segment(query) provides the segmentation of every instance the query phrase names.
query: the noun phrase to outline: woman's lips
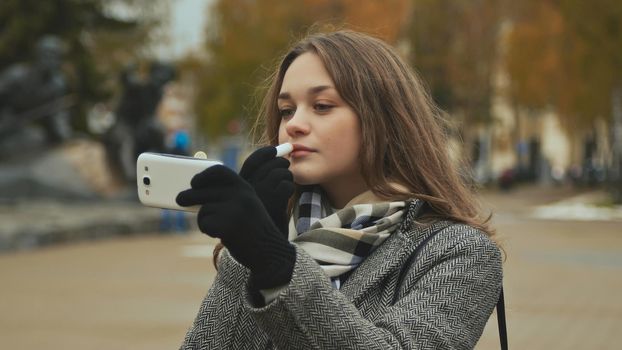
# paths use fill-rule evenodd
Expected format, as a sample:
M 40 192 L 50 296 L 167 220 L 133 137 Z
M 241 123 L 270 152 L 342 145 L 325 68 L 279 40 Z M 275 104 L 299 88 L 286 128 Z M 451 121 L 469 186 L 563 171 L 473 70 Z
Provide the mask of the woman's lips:
M 293 150 L 290 155 L 294 158 L 298 158 L 306 156 L 310 154 L 311 153 L 315 152 L 315 150 L 300 144 L 294 144 L 293 146 Z

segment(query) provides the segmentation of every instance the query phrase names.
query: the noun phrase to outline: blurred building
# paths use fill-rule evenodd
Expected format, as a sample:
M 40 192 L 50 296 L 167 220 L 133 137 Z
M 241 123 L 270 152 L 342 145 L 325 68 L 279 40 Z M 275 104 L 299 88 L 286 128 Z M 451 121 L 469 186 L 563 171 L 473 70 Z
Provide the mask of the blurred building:
M 187 130 L 194 125 L 194 117 L 192 111 L 192 103 L 194 91 L 191 85 L 176 81 L 170 83 L 165 87 L 164 94 L 156 112 L 158 118 L 162 123 L 168 133 L 183 129 Z
M 508 93 L 510 84 L 509 77 L 502 64 L 501 59 L 505 46 L 509 26 L 503 26 L 499 35 L 500 52 L 493 80 L 493 92 L 491 108 L 492 123 L 473 126 L 465 126 L 465 146 L 470 152 L 474 175 L 479 182 L 484 183 L 497 180 L 502 176 L 510 174 L 514 180 L 548 183 L 581 177 L 584 182 L 596 183 L 604 181 L 604 172 L 612 156 L 610 145 L 610 134 L 605 119 L 597 119 L 591 128 L 572 131 L 572 135 L 560 124 L 560 116 L 553 110 L 533 111 L 513 105 Z

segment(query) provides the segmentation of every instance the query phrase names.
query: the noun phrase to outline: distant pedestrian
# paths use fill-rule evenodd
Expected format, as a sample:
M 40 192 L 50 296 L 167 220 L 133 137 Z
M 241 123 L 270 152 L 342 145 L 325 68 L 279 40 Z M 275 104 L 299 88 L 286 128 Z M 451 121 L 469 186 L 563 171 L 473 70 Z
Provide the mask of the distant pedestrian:
M 173 231 L 179 233 L 183 233 L 189 230 L 186 214 L 184 211 L 176 210 L 162 209 L 160 227 L 160 231 Z M 190 153 L 190 138 L 188 132 L 184 130 L 178 130 L 173 133 L 171 144 L 167 149 L 167 153 L 182 156 L 188 156 Z
M 168 149 L 168 153 L 176 155 L 187 156 L 190 154 L 190 138 L 189 133 L 185 130 L 178 130 L 173 133 L 171 145 Z
M 270 145 L 257 150 L 246 159 L 239 174 L 224 166 L 214 166 L 192 178 L 191 188 L 178 194 L 177 203 L 183 206 L 202 205 L 198 213 L 198 227 L 208 235 L 219 238 L 226 249 L 214 252 L 218 273 L 181 348 L 187 349 L 472 349 L 476 344 L 500 296 L 502 275 L 501 252 L 492 238 L 494 231 L 480 214 L 476 200 L 448 155 L 447 144 L 439 114 L 418 78 L 391 47 L 376 38 L 350 31 L 313 35 L 297 43 L 282 59 L 264 101 L 260 122 L 266 125 L 263 141 Z M 274 145 L 287 142 L 294 144 L 293 152 L 285 157 L 276 157 Z

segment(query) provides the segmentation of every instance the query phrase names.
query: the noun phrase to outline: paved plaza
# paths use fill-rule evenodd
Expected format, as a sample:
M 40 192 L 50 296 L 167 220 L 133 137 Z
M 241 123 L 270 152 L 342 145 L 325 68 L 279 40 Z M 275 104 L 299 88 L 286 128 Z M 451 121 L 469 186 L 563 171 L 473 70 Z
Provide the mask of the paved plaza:
M 562 196 L 569 195 L 562 190 L 541 191 L 537 188 L 529 188 L 519 192 L 506 194 L 492 193 L 485 196 L 486 201 L 496 207 L 498 212 L 494 220 L 501 241 L 507 254 L 507 259 L 504 265 L 506 308 L 509 336 L 510 349 L 618 349 L 622 341 L 622 301 L 619 294 L 622 289 L 622 220 L 596 221 L 582 220 L 543 220 L 537 218 L 541 204 L 558 201 Z M 499 349 L 496 320 L 492 319 L 476 349 Z
M 214 241 L 197 232 L 184 235 L 140 235 L 50 246 L 35 250 L 0 254 L 0 342 L 3 348 L 22 349 L 172 349 L 178 346 L 215 274 L 211 261 L 211 252 Z M 510 349 L 617 349 L 622 341 L 620 329 L 622 325 L 622 221 L 578 218 L 570 220 L 544 219 L 537 214 L 540 207 L 577 197 L 577 193 L 568 189 L 544 189 L 537 187 L 528 187 L 506 193 L 484 192 L 484 204 L 495 211 L 493 221 L 507 256 L 504 266 Z M 496 321 L 493 316 L 477 348 L 477 350 L 499 349 Z

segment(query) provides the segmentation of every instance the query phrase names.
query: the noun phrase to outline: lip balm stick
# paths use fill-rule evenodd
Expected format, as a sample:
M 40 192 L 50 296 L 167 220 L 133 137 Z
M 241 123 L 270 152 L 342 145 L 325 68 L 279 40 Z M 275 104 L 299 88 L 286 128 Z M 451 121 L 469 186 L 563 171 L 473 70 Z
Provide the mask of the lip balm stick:
M 276 156 L 277 157 L 281 157 L 286 155 L 292 152 L 293 150 L 293 145 L 290 143 L 284 143 L 275 147 L 277 151 Z
M 202 151 L 199 151 L 195 153 L 193 157 L 196 158 L 203 159 L 207 159 L 207 155 L 206 153 Z

